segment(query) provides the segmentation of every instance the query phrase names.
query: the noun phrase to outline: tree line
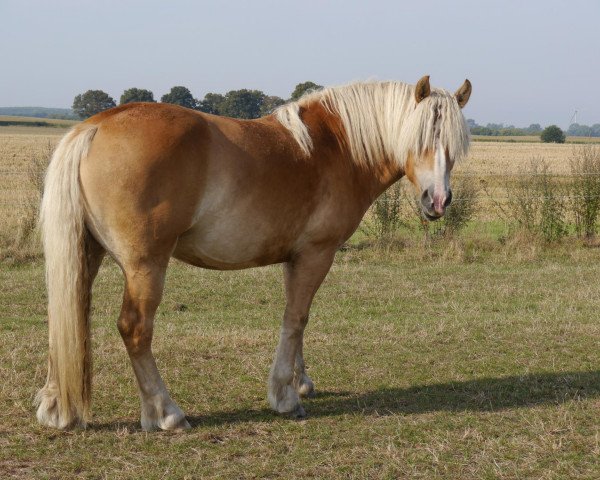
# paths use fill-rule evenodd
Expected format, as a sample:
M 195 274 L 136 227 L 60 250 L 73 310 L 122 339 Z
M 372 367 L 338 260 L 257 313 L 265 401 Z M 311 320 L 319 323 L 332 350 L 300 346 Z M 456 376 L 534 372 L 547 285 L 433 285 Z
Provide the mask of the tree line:
M 521 128 L 510 125 L 505 126 L 505 124 L 489 123 L 485 126 L 478 125 L 473 119 L 467 119 L 467 123 L 473 135 L 494 136 L 521 136 L 540 135 L 543 129 L 540 124 L 532 124 L 528 127 Z
M 277 96 L 268 95 L 261 91 L 248 89 L 232 90 L 224 94 L 209 92 L 201 99 L 195 99 L 189 89 L 183 86 L 175 86 L 160 98 L 160 102 L 174 104 L 212 114 L 244 119 L 258 118 L 268 114 L 284 103 L 297 100 L 306 92 L 317 90 L 324 87 L 311 81 L 298 83 L 287 100 Z M 593 137 L 600 137 L 600 123 L 590 126 L 574 123 L 564 132 L 554 124 L 543 129 L 540 124 L 535 123 L 523 128 L 503 124 L 489 123 L 485 126 L 479 125 L 472 119 L 466 119 L 471 134 L 486 136 L 541 136 L 543 141 L 564 143 L 565 135 Z M 102 90 L 90 90 L 76 96 L 72 108 L 75 114 L 83 119 L 105 110 L 117 106 L 115 100 Z M 119 105 L 135 102 L 156 102 L 152 91 L 139 88 L 129 88 L 124 91 L 120 98 Z
M 528 127 L 520 128 L 510 125 L 489 123 L 485 126 L 480 126 L 472 119 L 467 119 L 467 124 L 472 135 L 489 136 L 540 136 L 542 142 L 549 143 L 564 143 L 566 139 L 565 133 L 557 125 L 551 125 L 543 129 L 540 124 L 532 124 Z
M 160 102 L 174 104 L 212 114 L 244 119 L 251 119 L 260 117 L 270 113 L 279 106 L 289 101 L 296 101 L 305 93 L 323 88 L 322 86 L 310 81 L 297 84 L 289 99 L 285 100 L 280 97 L 268 95 L 261 91 L 248 89 L 232 90 L 224 94 L 208 92 L 201 100 L 194 98 L 189 89 L 183 86 L 175 86 L 167 93 L 160 98 Z M 89 90 L 74 97 L 72 109 L 80 118 L 84 119 L 117 105 L 114 99 L 108 94 L 101 90 Z M 135 102 L 156 102 L 152 91 L 139 88 L 129 88 L 124 91 L 120 98 L 119 105 Z
M 512 125 L 489 123 L 485 126 L 479 125 L 472 119 L 468 119 L 467 123 L 473 135 L 492 136 L 522 136 L 541 135 L 543 130 L 540 124 L 531 124 L 529 127 L 519 128 Z M 570 136 L 589 137 L 600 137 L 600 124 L 596 124 L 589 126 L 576 123 L 570 125 L 565 134 Z
M 567 131 L 567 134 L 573 136 L 598 137 L 600 137 L 600 124 L 598 123 L 591 126 L 575 123 L 570 125 Z

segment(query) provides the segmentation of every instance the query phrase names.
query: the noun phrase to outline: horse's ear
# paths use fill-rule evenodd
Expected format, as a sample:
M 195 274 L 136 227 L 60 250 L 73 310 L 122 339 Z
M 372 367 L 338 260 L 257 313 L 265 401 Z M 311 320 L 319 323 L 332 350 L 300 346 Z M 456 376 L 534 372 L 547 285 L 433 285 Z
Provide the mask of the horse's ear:
M 461 109 L 466 105 L 470 97 L 472 90 L 472 86 L 470 80 L 466 79 L 461 87 L 455 92 L 455 96 L 459 105 Z
M 415 90 L 415 99 L 417 103 L 421 102 L 424 99 L 430 95 L 431 91 L 429 80 L 429 75 L 426 75 L 419 80 L 416 85 Z

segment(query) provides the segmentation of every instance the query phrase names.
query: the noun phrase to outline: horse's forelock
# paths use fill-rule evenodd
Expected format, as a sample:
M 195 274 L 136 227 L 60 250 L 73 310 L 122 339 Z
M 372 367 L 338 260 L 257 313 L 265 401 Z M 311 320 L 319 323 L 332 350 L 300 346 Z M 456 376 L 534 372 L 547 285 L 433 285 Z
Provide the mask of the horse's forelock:
M 449 157 L 458 162 L 467 155 L 470 141 L 469 130 L 457 101 L 450 92 L 440 89 L 434 89 L 430 96 L 415 106 L 414 110 L 403 123 L 397 145 L 396 152 L 396 161 L 403 162 L 410 153 L 418 157 L 427 151 L 434 151 L 438 142 L 448 151 Z

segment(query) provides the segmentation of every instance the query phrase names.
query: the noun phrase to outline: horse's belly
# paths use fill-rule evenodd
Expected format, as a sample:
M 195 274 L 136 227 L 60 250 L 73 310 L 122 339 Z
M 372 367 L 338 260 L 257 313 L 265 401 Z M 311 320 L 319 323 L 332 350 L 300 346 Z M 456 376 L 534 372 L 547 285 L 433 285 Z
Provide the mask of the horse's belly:
M 180 236 L 173 256 L 187 263 L 202 267 L 223 270 L 240 269 L 266 265 L 283 262 L 289 258 L 290 245 L 283 235 L 277 235 L 252 226 L 242 226 L 238 223 L 237 225 L 203 226 L 197 225 Z

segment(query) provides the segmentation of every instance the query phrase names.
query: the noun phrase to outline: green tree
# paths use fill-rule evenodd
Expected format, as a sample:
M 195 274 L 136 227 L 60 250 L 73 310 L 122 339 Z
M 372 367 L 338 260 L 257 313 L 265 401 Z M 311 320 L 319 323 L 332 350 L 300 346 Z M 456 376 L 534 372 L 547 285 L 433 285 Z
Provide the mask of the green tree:
M 563 131 L 557 125 L 552 125 L 545 128 L 541 134 L 541 138 L 542 142 L 547 143 L 565 143 L 565 135 Z
M 203 112 L 216 115 L 221 115 L 222 107 L 224 100 L 225 99 L 223 95 L 215 93 L 207 93 L 202 101 L 198 101 L 197 109 Z
M 587 136 L 591 133 L 591 129 L 587 125 L 583 125 L 576 123 L 570 125 L 567 131 L 568 136 L 569 135 L 576 136 Z
M 77 95 L 74 99 L 72 109 L 82 119 L 90 117 L 100 112 L 116 106 L 115 100 L 102 90 L 89 90 L 84 93 Z
M 305 93 L 317 90 L 324 88 L 323 87 L 311 81 L 307 81 L 296 85 L 296 86 L 291 95 L 291 101 L 295 101 L 302 97 Z
M 276 108 L 284 104 L 285 102 L 283 99 L 277 96 L 266 96 L 263 101 L 261 107 L 260 112 L 261 116 L 267 115 L 272 113 Z
M 536 123 L 537 124 L 530 124 L 530 126 L 526 129 L 527 133 L 532 134 L 540 134 L 542 131 L 541 125 Z
M 221 105 L 221 114 L 227 116 L 236 118 L 249 119 L 257 118 L 261 116 L 261 107 L 266 96 L 262 91 L 256 90 L 240 89 L 242 90 L 234 90 L 227 92 Z
M 135 102 L 156 102 L 151 91 L 144 89 L 133 88 L 129 88 L 123 92 L 120 98 L 120 105 Z
M 476 125 L 470 129 L 472 135 L 490 136 L 494 135 L 494 131 L 490 129 L 487 127 Z
M 181 86 L 175 86 L 171 88 L 170 92 L 166 94 L 161 97 L 161 102 L 179 105 L 188 108 L 195 109 L 197 106 L 197 102 L 192 95 L 189 89 L 185 87 Z

